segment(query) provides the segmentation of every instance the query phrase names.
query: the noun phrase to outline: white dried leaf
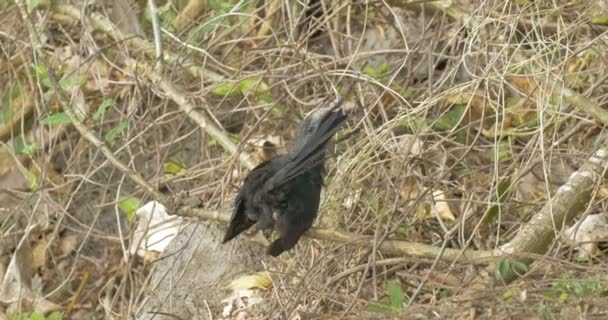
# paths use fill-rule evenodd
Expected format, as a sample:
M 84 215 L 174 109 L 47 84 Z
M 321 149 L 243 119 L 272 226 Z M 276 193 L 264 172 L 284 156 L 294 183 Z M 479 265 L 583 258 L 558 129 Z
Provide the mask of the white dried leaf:
M 226 319 L 227 318 L 231 318 L 241 319 L 246 318 L 247 314 L 247 309 L 251 306 L 263 302 L 264 300 L 260 295 L 259 290 L 246 289 L 246 290 L 233 291 L 227 298 L 222 300 L 221 303 L 225 305 L 222 312 L 222 316 Z
M 434 204 L 430 209 L 434 211 L 431 217 L 439 216 L 442 220 L 455 221 L 456 219 L 451 210 L 449 206 L 445 196 L 445 192 L 441 190 L 436 190 L 433 192 Z
M 423 143 L 416 135 L 406 134 L 403 135 L 392 137 L 384 144 L 384 148 L 388 151 L 404 156 L 418 156 L 422 153 L 423 147 Z
M 345 209 L 350 210 L 359 202 L 362 191 L 362 189 L 358 189 L 353 193 L 350 194 L 343 200 L 342 205 Z
M 136 212 L 138 219 L 136 228 L 133 240 L 130 246 L 130 253 L 146 258 L 146 252 L 153 252 L 162 253 L 178 232 L 183 222 L 181 217 L 168 215 L 164 206 L 156 201 L 152 201 L 139 208 Z

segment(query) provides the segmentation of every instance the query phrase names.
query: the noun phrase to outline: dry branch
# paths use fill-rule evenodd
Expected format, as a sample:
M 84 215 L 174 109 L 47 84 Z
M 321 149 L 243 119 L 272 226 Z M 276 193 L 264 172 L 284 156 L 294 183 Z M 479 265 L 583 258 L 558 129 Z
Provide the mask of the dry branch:
M 374 237 L 343 231 L 328 229 L 312 228 L 304 235 L 310 238 L 351 245 L 368 249 L 376 249 L 385 254 L 395 256 L 409 256 L 430 259 L 437 259 L 448 262 L 460 262 L 478 264 L 484 264 L 500 258 L 496 252 L 488 250 L 480 250 L 444 249 L 434 246 L 412 242 L 397 240 L 385 240 L 378 244 Z M 199 220 L 209 220 L 228 223 L 230 219 L 230 215 L 228 211 L 216 210 L 200 209 L 184 206 L 177 211 L 178 216 L 195 218 Z
M 601 182 L 605 176 L 608 165 L 608 148 L 602 147 L 577 171 L 570 176 L 567 182 L 558 189 L 556 193 L 544 206 L 539 212 L 534 215 L 509 243 L 503 245 L 499 249 L 504 254 L 522 255 L 537 254 L 545 254 L 555 237 L 566 227 L 571 223 L 575 216 L 584 211 L 592 198 L 592 193 L 597 183 Z M 511 269 L 507 275 L 502 275 L 504 281 L 508 283 L 514 280 L 518 276 Z M 522 262 L 529 264 L 533 259 L 525 258 Z
M 562 88 L 563 95 L 565 100 L 573 105 L 602 124 L 604 126 L 608 126 L 608 112 L 597 104 L 568 88 Z

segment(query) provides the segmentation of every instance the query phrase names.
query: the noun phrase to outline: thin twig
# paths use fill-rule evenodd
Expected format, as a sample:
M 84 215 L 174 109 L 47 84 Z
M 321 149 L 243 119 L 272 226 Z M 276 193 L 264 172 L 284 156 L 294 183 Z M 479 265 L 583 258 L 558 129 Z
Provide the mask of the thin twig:
M 138 71 L 142 73 L 153 82 L 172 100 L 181 108 L 188 117 L 194 121 L 206 132 L 213 138 L 217 140 L 222 147 L 229 153 L 233 155 L 238 153 L 240 161 L 249 169 L 253 169 L 256 164 L 250 155 L 245 152 L 239 152 L 238 145 L 231 140 L 224 130 L 213 123 L 207 116 L 200 112 L 196 111 L 195 107 L 181 94 L 178 91 L 170 82 L 165 79 L 156 71 L 132 60 L 128 60 L 127 65 L 134 71 Z

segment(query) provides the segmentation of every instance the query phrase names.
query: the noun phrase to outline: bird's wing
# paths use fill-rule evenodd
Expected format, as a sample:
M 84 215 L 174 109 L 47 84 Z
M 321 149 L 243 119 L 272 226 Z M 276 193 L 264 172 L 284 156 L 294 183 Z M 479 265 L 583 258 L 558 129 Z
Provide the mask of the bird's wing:
M 272 174 L 274 169 L 280 165 L 275 164 L 276 160 L 272 160 L 264 162 L 260 164 L 248 173 L 244 181 L 237 194 L 235 201 L 234 209 L 229 226 L 226 232 L 223 242 L 229 241 L 241 233 L 249 228 L 259 220 L 261 214 L 264 214 L 263 210 L 259 210 L 265 200 L 260 198 L 262 195 L 262 188 L 264 184 Z

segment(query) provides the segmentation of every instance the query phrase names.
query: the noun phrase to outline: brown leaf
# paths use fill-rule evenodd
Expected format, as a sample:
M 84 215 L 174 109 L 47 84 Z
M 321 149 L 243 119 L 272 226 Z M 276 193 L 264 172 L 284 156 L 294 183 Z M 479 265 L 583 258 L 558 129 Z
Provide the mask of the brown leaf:
M 413 175 L 405 176 L 400 193 L 402 199 L 406 201 L 408 201 L 415 200 L 418 196 L 420 192 L 420 191 L 417 184 L 417 180 L 415 176 Z
M 514 85 L 514 86 L 525 94 L 529 96 L 533 95 L 537 91 L 539 86 L 535 79 L 531 77 L 523 76 L 510 76 L 506 79 Z
M 37 240 L 32 244 L 31 253 L 31 267 L 33 270 L 37 270 L 45 265 L 47 258 L 47 250 L 49 243 L 47 236 L 44 236 Z
M 14 303 L 24 298 L 32 298 L 33 294 L 31 290 L 31 281 L 33 273 L 31 266 L 32 261 L 30 252 L 30 248 L 27 241 L 29 236 L 34 228 L 32 225 L 26 229 L 24 234 L 13 255 L 2 280 L 0 284 L 0 302 L 8 304 Z

